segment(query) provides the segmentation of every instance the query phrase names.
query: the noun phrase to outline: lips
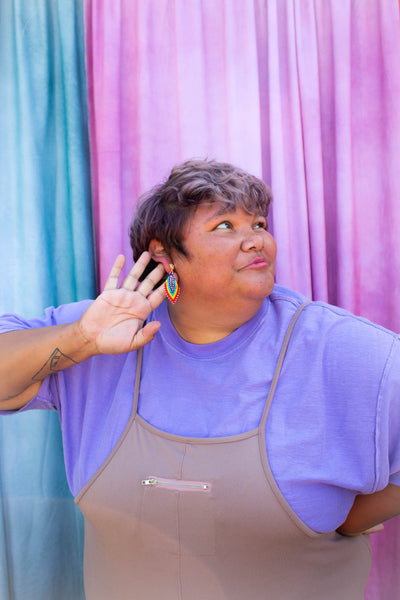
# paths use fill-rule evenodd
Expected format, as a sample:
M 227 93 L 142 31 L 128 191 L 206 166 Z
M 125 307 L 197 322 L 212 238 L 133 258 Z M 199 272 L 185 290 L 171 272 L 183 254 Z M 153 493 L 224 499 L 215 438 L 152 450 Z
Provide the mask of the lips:
M 268 263 L 267 262 L 264 258 L 260 257 L 257 257 L 254 259 L 249 263 L 243 267 L 241 268 L 244 269 L 249 269 L 247 268 L 255 269 L 259 268 L 268 267 Z

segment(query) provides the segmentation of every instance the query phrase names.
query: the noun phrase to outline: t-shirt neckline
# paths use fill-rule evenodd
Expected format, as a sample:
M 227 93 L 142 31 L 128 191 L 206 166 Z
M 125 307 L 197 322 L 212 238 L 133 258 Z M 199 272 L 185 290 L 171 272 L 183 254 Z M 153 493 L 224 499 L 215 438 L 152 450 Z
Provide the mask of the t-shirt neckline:
M 215 358 L 229 353 L 234 350 L 238 349 L 260 326 L 266 317 L 270 306 L 270 299 L 267 297 L 256 314 L 241 326 L 223 339 L 209 344 L 194 344 L 183 339 L 176 330 L 171 321 L 169 316 L 167 303 L 163 302 L 154 312 L 150 319 L 158 320 L 163 324 L 157 335 L 161 336 L 166 343 L 182 354 L 193 358 L 200 359 Z

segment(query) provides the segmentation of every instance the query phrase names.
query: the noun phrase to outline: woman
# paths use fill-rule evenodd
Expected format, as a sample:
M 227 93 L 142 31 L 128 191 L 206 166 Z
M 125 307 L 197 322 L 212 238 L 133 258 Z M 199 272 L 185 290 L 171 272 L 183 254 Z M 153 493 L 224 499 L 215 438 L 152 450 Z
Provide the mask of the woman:
M 131 227 L 131 241 L 136 263 L 120 286 L 118 282 L 125 258 L 118 256 L 102 294 L 95 300 L 49 309 L 44 318 L 28 321 L 10 314 L 3 319 L 0 339 L 3 411 L 48 408 L 58 410 L 62 427 L 66 466 L 70 487 L 85 516 L 85 589 L 88 600 L 105 598 L 228 599 L 362 599 L 371 559 L 366 530 L 399 513 L 400 457 L 398 440 L 400 375 L 399 340 L 395 334 L 337 308 L 318 302 L 311 303 L 295 292 L 274 285 L 275 243 L 266 226 L 271 194 L 263 182 L 234 166 L 212 161 L 190 161 L 173 168 L 169 179 L 143 198 Z M 168 272 L 167 285 L 158 285 Z M 168 294 L 173 302 L 162 302 Z

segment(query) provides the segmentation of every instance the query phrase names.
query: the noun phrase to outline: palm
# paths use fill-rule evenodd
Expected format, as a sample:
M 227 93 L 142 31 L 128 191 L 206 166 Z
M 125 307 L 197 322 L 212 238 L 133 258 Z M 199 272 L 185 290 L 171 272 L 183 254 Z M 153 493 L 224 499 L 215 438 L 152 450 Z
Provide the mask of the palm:
M 114 264 L 102 294 L 94 301 L 80 319 L 80 327 L 83 335 L 95 345 L 96 353 L 105 354 L 118 354 L 134 350 L 150 341 L 159 327 L 159 322 L 148 323 L 144 328 L 144 322 L 152 311 L 165 299 L 165 293 L 162 286 L 153 292 L 154 284 L 160 280 L 164 272 L 164 268 L 160 265 L 147 277 L 139 285 L 137 281 L 151 257 L 145 252 L 136 263 L 120 287 L 118 287 L 118 279 L 122 269 L 124 261 L 123 257 L 119 256 Z

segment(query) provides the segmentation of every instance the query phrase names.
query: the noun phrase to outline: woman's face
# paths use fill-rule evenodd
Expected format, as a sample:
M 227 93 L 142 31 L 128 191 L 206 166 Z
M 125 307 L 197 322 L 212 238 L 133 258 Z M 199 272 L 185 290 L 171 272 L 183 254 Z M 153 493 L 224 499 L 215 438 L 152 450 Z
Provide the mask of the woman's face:
M 200 205 L 185 228 L 183 241 L 188 257 L 176 252 L 172 257 L 181 287 L 180 302 L 187 301 L 206 303 L 226 303 L 227 308 L 237 301 L 250 300 L 262 302 L 265 297 L 271 293 L 274 285 L 276 246 L 273 236 L 266 230 L 267 225 L 265 217 L 247 213 L 243 209 L 227 210 L 219 203 L 211 205 Z

